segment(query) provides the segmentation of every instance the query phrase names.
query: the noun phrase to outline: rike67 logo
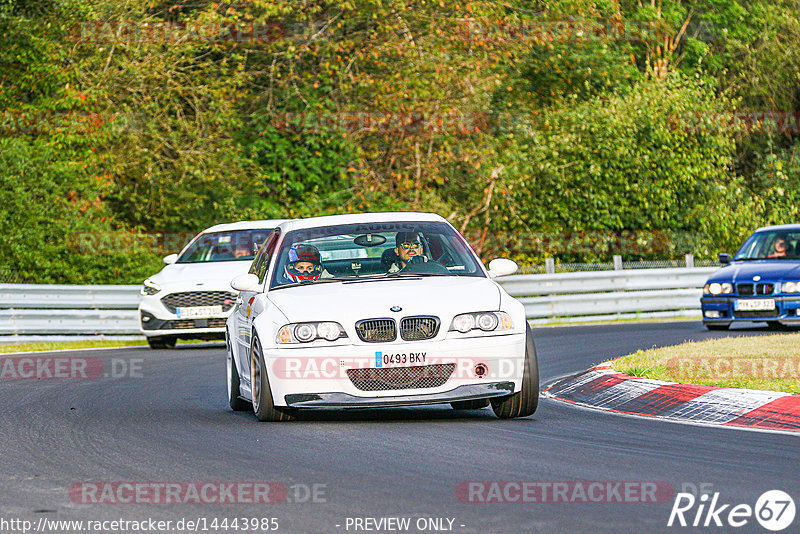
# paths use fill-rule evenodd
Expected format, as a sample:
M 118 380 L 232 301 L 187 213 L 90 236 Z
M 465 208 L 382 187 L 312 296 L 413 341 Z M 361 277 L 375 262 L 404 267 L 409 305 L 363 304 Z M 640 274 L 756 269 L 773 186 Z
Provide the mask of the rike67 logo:
M 676 495 L 667 525 L 669 526 L 716 527 L 728 526 L 737 528 L 748 524 L 753 518 L 765 529 L 775 532 L 783 530 L 790 526 L 794 521 L 796 512 L 795 503 L 791 496 L 782 490 L 771 490 L 762 494 L 757 500 L 754 506 L 742 503 L 736 505 L 719 503 L 720 492 L 715 492 L 711 495 L 705 493 L 697 497 L 693 494 L 681 492 Z

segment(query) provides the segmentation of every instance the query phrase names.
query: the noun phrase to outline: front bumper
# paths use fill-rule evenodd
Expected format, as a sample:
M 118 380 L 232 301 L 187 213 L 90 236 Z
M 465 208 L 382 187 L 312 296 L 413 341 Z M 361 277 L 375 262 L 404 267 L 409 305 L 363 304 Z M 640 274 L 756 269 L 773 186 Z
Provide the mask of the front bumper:
M 754 322 L 775 321 L 785 325 L 800 325 L 800 296 L 759 296 L 752 297 L 726 296 L 701 297 L 701 307 L 704 324 L 715 325 L 728 325 L 741 322 Z M 771 310 L 757 311 L 740 311 L 734 309 L 736 300 L 764 299 L 770 298 L 775 300 L 775 308 Z
M 484 384 L 464 385 L 443 393 L 397 396 L 385 398 L 379 397 L 360 397 L 343 393 L 291 394 L 285 396 L 286 405 L 295 408 L 315 408 L 319 409 L 332 408 L 367 408 L 409 406 L 422 405 L 491 398 L 508 395 L 514 392 L 514 382 L 497 382 Z
M 155 296 L 143 296 L 139 305 L 139 324 L 141 333 L 147 337 L 158 336 L 175 336 L 179 338 L 204 339 L 224 339 L 225 335 L 226 321 L 233 311 L 233 307 L 227 311 L 210 317 L 186 319 L 180 317 L 166 308 L 160 300 L 164 294 L 160 293 Z
M 319 407 L 347 406 L 358 407 L 426 404 L 485 398 L 508 394 L 520 390 L 525 358 L 525 333 L 398 343 L 383 343 L 283 349 L 271 348 L 264 351 L 273 400 L 276 406 Z M 405 387 L 410 382 L 404 381 L 377 389 L 365 389 L 358 379 L 351 379 L 351 373 L 358 370 L 385 371 L 390 378 L 393 370 L 417 369 L 452 365 L 452 372 L 442 381 Z M 425 354 L 425 361 L 411 361 L 401 364 L 377 364 L 390 354 Z M 479 365 L 485 372 L 478 374 Z

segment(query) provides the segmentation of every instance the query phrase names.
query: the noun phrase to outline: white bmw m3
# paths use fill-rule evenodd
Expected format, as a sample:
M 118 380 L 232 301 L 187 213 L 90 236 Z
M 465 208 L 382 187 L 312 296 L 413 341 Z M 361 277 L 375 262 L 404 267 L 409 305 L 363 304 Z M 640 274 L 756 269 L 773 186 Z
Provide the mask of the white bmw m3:
M 492 278 L 516 272 L 516 263 L 505 259 L 492 260 L 487 271 L 465 239 L 443 218 L 434 214 L 406 212 L 328 216 L 283 222 L 270 234 L 255 257 L 249 272 L 233 279 L 230 286 L 240 293 L 226 325 L 228 394 L 232 410 L 252 409 L 260 421 L 284 421 L 293 419 L 299 410 L 404 406 L 450 403 L 454 409 L 477 409 L 490 405 L 500 418 L 522 417 L 534 414 L 538 403 L 538 365 L 532 336 L 522 304 L 507 294 Z

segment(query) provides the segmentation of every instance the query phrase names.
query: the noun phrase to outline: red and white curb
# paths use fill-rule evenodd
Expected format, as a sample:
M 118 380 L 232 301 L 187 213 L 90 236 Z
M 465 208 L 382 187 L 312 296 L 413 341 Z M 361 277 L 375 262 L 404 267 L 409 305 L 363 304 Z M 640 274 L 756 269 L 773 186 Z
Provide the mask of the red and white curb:
M 568 402 L 620 413 L 664 418 L 701 424 L 722 425 L 772 430 L 800 432 L 800 396 L 779 392 L 683 384 L 628 376 L 613 370 L 608 362 L 583 372 L 558 381 L 542 392 L 549 397 Z

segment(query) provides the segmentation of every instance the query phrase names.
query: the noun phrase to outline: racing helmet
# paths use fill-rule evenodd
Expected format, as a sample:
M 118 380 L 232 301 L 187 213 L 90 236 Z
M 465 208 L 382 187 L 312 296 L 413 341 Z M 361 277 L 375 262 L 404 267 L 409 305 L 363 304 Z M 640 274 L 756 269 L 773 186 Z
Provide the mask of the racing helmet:
M 288 262 L 284 269 L 284 274 L 285 278 L 292 282 L 297 283 L 307 281 L 315 281 L 321 276 L 322 272 L 321 256 L 317 248 L 311 245 L 305 244 L 298 244 L 291 247 L 288 253 Z M 311 263 L 313 267 L 311 271 L 303 270 L 301 271 L 297 269 L 299 263 Z

